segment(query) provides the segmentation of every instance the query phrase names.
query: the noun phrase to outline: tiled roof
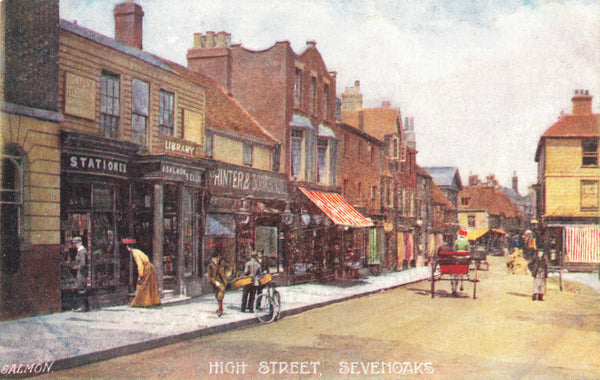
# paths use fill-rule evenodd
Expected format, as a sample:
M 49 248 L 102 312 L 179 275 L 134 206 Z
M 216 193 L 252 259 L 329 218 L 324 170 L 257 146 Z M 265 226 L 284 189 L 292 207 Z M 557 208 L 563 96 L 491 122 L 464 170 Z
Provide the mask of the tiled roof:
M 363 123 L 363 131 L 375 137 L 380 140 L 384 140 L 385 135 L 398 134 L 402 135 L 401 127 L 400 123 L 401 117 L 399 109 L 390 107 L 383 107 L 381 108 L 368 108 L 357 110 L 342 110 L 342 121 L 360 129 L 360 113 L 362 113 Z
M 600 137 L 600 114 L 587 114 L 585 115 L 566 115 L 562 117 L 543 133 L 542 137 Z
M 454 210 L 456 209 L 452 203 L 450 202 L 446 196 L 439 188 L 435 183 L 432 183 L 432 195 L 433 201 L 435 204 L 439 204 L 444 205 L 447 210 Z
M 459 194 L 459 211 L 473 210 L 477 209 L 482 210 L 486 210 L 493 215 L 502 215 L 505 217 L 509 218 L 522 216 L 522 213 L 510 198 L 499 190 L 493 187 L 481 186 L 465 186 Z M 462 198 L 469 198 L 468 205 L 463 205 Z
M 232 97 L 228 95 L 224 88 L 211 78 L 201 74 L 192 71 L 183 66 L 165 59 L 159 58 L 180 75 L 191 81 L 204 87 L 206 92 L 206 124 L 207 128 L 221 130 L 239 135 L 242 138 L 258 139 L 260 141 L 270 144 L 278 143 L 278 140 L 269 133 Z

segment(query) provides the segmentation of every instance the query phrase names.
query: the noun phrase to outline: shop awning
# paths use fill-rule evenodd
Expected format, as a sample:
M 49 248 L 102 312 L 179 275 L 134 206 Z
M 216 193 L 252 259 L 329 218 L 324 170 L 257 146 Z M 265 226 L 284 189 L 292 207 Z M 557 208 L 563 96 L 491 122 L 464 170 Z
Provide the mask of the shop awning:
M 569 262 L 573 262 L 596 263 L 600 262 L 600 227 L 596 226 L 588 226 L 583 225 L 579 226 L 565 226 L 565 241 L 566 257 Z
M 471 241 L 477 240 L 479 238 L 486 234 L 489 230 L 490 229 L 477 229 L 469 231 L 468 231 L 467 235 L 467 239 Z
M 375 225 L 357 210 L 339 194 L 335 193 L 312 191 L 300 187 L 299 189 L 320 209 L 337 225 L 352 227 L 371 227 Z
M 504 235 L 507 233 L 501 229 L 492 229 L 492 231 L 500 234 Z

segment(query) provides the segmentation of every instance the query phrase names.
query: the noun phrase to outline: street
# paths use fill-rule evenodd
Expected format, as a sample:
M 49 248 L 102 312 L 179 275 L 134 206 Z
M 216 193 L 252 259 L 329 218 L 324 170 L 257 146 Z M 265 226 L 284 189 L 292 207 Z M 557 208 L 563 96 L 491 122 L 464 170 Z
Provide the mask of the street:
M 548 292 L 543 302 L 531 300 L 532 276 L 507 274 L 504 257 L 488 257 L 490 269 L 478 271 L 477 299 L 472 299 L 473 283 L 466 282 L 459 298 L 450 296 L 450 282 L 436 282 L 436 297 L 431 299 L 429 281 L 407 285 L 394 290 L 335 304 L 283 319 L 272 324 L 252 327 L 188 341 L 140 353 L 46 375 L 40 378 L 74 379 L 79 378 L 225 379 L 268 378 L 399 378 L 424 377 L 434 379 L 557 379 L 566 378 L 591 379 L 600 377 L 600 314 L 597 310 L 600 300 L 600 295 L 583 285 L 567 282 L 561 293 L 556 277 L 548 280 Z

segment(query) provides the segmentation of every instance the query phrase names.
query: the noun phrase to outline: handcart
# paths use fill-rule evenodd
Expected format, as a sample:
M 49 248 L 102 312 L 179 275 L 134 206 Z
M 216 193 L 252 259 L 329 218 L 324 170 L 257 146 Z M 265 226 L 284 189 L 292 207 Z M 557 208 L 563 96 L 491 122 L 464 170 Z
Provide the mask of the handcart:
M 476 299 L 476 289 L 478 280 L 477 277 L 477 266 L 474 266 L 473 277 L 470 276 L 470 271 L 471 257 L 469 252 L 453 251 L 439 251 L 434 257 L 432 264 L 431 277 L 431 294 L 433 299 L 435 295 L 435 285 L 436 281 L 460 281 L 462 289 L 462 283 L 465 281 L 473 283 L 473 299 Z

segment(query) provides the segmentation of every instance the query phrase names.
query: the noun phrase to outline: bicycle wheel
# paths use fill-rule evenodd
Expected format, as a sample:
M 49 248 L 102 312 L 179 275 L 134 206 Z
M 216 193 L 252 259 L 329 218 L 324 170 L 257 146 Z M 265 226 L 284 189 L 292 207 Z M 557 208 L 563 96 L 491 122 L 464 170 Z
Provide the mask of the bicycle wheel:
M 273 300 L 275 303 L 276 310 L 275 311 L 275 316 L 274 320 L 275 320 L 279 319 L 281 308 L 281 298 L 280 293 L 276 290 L 274 290 L 272 296 Z
M 269 323 L 273 321 L 276 317 L 278 313 L 278 308 L 275 302 L 272 297 L 266 294 L 258 294 L 255 300 L 254 311 L 256 316 L 261 323 Z

